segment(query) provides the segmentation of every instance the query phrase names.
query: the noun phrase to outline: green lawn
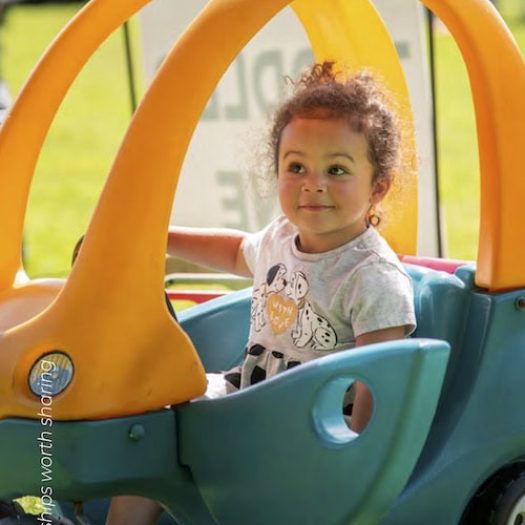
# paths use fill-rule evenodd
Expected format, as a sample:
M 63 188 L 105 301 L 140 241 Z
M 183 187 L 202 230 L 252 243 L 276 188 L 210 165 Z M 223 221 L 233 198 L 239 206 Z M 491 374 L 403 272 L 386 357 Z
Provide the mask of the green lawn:
M 129 122 L 131 113 L 128 93 L 122 32 L 118 31 L 100 48 L 77 79 L 61 107 L 48 136 L 35 175 L 31 192 L 26 223 L 25 243 L 27 272 L 33 276 L 64 275 L 68 271 L 72 249 L 76 241 L 86 228 L 112 161 Z M 8 12 L 2 38 L 2 58 L 3 72 L 13 94 L 19 90 L 33 65 L 52 39 L 79 8 L 80 4 L 61 5 L 17 6 Z
M 48 137 L 36 171 L 29 204 L 25 233 L 26 269 L 31 276 L 65 275 L 69 268 L 71 252 L 76 240 L 85 230 L 104 181 L 130 118 L 130 110 L 124 58 L 122 32 L 118 31 L 101 47 L 77 80 L 61 108 Z M 478 213 L 478 180 L 477 149 L 471 99 L 463 63 L 451 36 L 439 33 L 437 41 L 438 106 L 442 201 L 446 218 L 448 253 L 451 257 L 473 259 L 476 253 Z M 53 37 L 78 8 L 79 4 L 63 5 L 17 6 L 9 11 L 0 33 L 2 72 L 13 94 L 17 92 L 42 52 Z M 525 24 L 521 11 L 525 11 L 523 0 L 500 0 L 500 6 L 521 46 L 525 49 Z M 137 24 L 132 24 L 133 34 L 137 38 Z

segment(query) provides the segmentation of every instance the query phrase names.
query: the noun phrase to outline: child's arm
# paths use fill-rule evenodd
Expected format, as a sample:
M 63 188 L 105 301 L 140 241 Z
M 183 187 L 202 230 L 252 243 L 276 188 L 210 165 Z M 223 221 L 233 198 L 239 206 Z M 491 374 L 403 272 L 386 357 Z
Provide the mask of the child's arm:
M 351 426 L 353 431 L 359 433 L 363 431 L 367 424 L 371 416 L 373 407 L 373 399 L 371 394 L 363 383 L 355 382 L 355 392 L 356 392 L 352 414 Z M 405 338 L 406 331 L 404 326 L 400 326 L 371 332 L 360 335 L 356 339 L 356 347 L 370 344 Z
M 249 277 L 253 276 L 246 263 L 242 250 L 242 244 L 247 234 L 238 230 L 207 228 L 191 228 L 170 226 L 168 233 L 167 254 L 172 255 L 223 271 Z

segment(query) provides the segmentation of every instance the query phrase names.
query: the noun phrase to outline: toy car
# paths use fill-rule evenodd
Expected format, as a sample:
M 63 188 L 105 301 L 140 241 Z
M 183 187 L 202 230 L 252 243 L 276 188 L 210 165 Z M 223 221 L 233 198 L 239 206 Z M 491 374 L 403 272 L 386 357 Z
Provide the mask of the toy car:
M 70 83 L 100 42 L 143 4 L 145 0 L 92 0 L 57 38 L 16 100 L 0 134 L 0 498 L 38 495 L 46 509 L 41 521 L 50 513 L 85 503 L 83 511 L 95 525 L 102 522 L 109 497 L 119 494 L 138 494 L 161 501 L 178 524 L 319 524 L 446 525 L 465 524 L 519 525 L 525 517 L 525 351 L 525 217 L 520 211 L 525 194 L 525 180 L 521 175 L 521 143 L 525 135 L 525 69 L 520 51 L 488 0 L 424 0 L 454 34 L 467 63 L 476 111 L 481 167 L 481 231 L 477 264 L 457 267 L 445 261 L 425 261 L 415 255 L 415 186 L 409 189 L 402 213 L 396 215 L 385 234 L 404 259 L 414 284 L 418 329 L 413 338 L 330 355 L 218 400 L 194 400 L 205 390 L 205 370 L 224 370 L 241 360 L 249 322 L 250 290 L 238 292 L 183 312 L 179 326 L 168 313 L 163 293 L 165 234 L 178 173 L 192 130 L 218 78 L 246 40 L 288 1 L 284 0 L 212 0 L 174 47 L 136 113 L 112 169 L 77 260 L 67 280 L 26 280 L 19 261 L 23 218 L 34 165 L 51 120 Z M 399 62 L 378 16 L 368 1 L 296 0 L 293 6 L 308 31 L 316 55 L 378 67 L 400 98 L 406 97 Z M 345 426 L 341 407 L 344 393 L 355 378 L 365 382 L 374 394 L 374 415 L 364 432 L 356 436 Z M 382 43 L 383 53 L 366 51 Z

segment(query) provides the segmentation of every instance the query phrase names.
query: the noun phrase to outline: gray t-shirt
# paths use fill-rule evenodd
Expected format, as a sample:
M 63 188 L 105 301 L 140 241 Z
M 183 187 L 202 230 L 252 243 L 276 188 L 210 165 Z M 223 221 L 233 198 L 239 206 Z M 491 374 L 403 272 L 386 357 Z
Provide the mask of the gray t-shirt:
M 415 329 L 415 317 L 411 282 L 395 254 L 375 229 L 371 227 L 358 237 L 344 245 L 328 252 L 311 254 L 301 252 L 296 245 L 297 229 L 284 217 L 279 217 L 263 230 L 248 237 L 244 244 L 244 257 L 254 276 L 254 286 L 251 309 L 251 325 L 245 360 L 240 370 L 229 372 L 225 377 L 236 388 L 249 386 L 292 367 L 330 353 L 355 347 L 355 337 L 369 332 L 392 327 L 405 326 L 407 335 Z

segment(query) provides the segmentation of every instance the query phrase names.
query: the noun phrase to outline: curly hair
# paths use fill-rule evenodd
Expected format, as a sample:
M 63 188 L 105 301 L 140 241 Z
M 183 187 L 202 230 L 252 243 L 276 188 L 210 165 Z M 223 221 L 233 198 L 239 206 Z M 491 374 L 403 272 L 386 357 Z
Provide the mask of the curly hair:
M 327 61 L 314 65 L 294 84 L 295 90 L 292 96 L 282 104 L 275 114 L 269 142 L 274 171 L 278 172 L 278 158 L 281 136 L 284 129 L 294 118 L 347 119 L 352 130 L 365 135 L 369 146 L 368 157 L 374 169 L 373 182 L 385 178 L 391 181 L 400 162 L 400 133 L 396 115 L 389 107 L 386 91 L 370 73 L 365 71 L 360 72 L 343 80 L 338 79 L 339 73 L 334 70 L 334 62 Z

